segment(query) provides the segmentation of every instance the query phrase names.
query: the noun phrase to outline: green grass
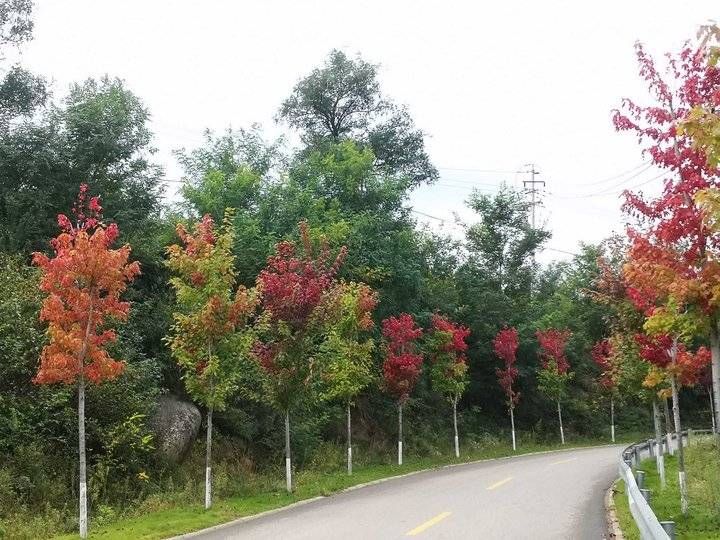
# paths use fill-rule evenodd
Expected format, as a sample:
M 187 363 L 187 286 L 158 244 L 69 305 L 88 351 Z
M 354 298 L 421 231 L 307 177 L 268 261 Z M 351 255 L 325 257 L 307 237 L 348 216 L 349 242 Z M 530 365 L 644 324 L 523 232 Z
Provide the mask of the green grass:
M 314 497 L 329 495 L 354 485 L 388 477 L 450 464 L 502 457 L 513 455 L 512 451 L 502 446 L 467 451 L 460 460 L 447 456 L 438 456 L 431 458 L 411 458 L 402 466 L 391 464 L 370 464 L 356 467 L 352 476 L 348 476 L 342 469 L 333 471 L 301 470 L 295 477 L 296 491 L 288 495 L 281 486 L 283 478 L 279 475 L 274 483 L 266 484 L 257 492 L 234 497 L 216 498 L 210 511 L 203 510 L 200 497 L 197 504 L 188 504 L 181 499 L 174 502 L 172 496 L 161 496 L 147 501 L 128 515 L 91 528 L 89 537 L 105 539 L 157 539 L 198 530 Z M 516 455 L 559 449 L 557 445 L 533 445 L 524 445 Z M 572 444 L 561 448 L 573 448 L 594 445 L 602 442 L 589 440 Z M 77 535 L 72 534 L 54 537 L 60 539 L 75 539 Z
M 654 457 L 643 461 L 640 468 L 646 472 L 646 487 L 652 490 L 651 507 L 660 521 L 671 520 L 676 522 L 677 537 L 681 539 L 699 539 L 720 538 L 720 453 L 711 438 L 705 437 L 695 439 L 686 450 L 685 457 L 689 496 L 689 511 L 687 516 L 683 516 L 680 510 L 680 500 L 676 456 L 665 455 L 667 487 L 662 491 Z M 614 499 L 619 522 L 626 538 L 633 540 L 640 537 L 629 510 L 623 482 L 618 482 Z

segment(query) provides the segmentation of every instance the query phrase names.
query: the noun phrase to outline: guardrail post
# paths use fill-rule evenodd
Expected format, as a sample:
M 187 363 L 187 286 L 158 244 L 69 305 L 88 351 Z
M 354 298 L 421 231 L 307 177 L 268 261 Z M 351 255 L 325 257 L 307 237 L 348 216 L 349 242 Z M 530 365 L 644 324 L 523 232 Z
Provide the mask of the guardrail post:
M 689 447 L 691 442 L 691 439 L 694 435 L 693 429 L 692 428 L 688 428 L 687 433 L 687 442 L 686 446 Z
M 654 447 L 654 443 L 653 439 L 648 439 L 648 445 L 649 457 L 654 457 L 655 455 Z
M 633 448 L 633 454 L 635 466 L 639 466 L 640 462 L 640 457 L 639 452 L 637 446 Z
M 676 537 L 675 532 L 675 522 L 673 521 L 661 521 L 660 524 L 671 540 L 675 540 Z
M 640 489 L 644 488 L 644 484 L 645 478 L 646 473 L 644 471 L 640 470 L 636 470 L 635 474 L 636 478 L 636 482 L 637 484 Z
M 640 491 L 642 495 L 648 504 L 650 504 L 651 500 L 651 490 L 649 489 L 640 489 Z

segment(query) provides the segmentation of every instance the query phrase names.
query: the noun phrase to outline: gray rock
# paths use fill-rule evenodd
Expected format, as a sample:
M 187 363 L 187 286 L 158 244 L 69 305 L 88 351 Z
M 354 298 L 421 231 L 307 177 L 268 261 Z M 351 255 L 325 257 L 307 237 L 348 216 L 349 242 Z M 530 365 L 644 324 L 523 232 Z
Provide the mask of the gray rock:
M 154 444 L 157 451 L 163 458 L 173 463 L 180 463 L 185 458 L 198 434 L 201 424 L 201 414 L 199 410 L 194 404 L 181 400 L 175 396 L 165 395 L 160 398 L 156 411 L 148 423 L 154 434 Z

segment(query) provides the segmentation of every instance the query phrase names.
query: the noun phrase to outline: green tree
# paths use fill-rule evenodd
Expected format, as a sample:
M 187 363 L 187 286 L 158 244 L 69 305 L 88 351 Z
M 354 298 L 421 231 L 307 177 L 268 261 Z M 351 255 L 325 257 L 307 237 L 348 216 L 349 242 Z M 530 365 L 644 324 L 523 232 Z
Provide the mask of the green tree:
M 374 379 L 372 356 L 375 346 L 373 339 L 364 335 L 374 327 L 372 313 L 377 304 L 377 294 L 364 283 L 341 283 L 340 299 L 338 305 L 338 317 L 328 329 L 327 336 L 320 349 L 323 360 L 323 399 L 338 399 L 346 405 L 347 423 L 347 473 L 352 475 L 352 425 L 351 408 L 353 401 Z
M 173 245 L 168 248 L 168 266 L 174 273 L 171 283 L 176 292 L 178 311 L 173 314 L 175 323 L 168 339 L 172 352 L 183 372 L 183 379 L 188 392 L 207 409 L 205 508 L 211 507 L 211 460 L 213 412 L 224 408 L 229 397 L 236 389 L 239 378 L 240 358 L 249 350 L 253 337 L 246 325 L 255 308 L 257 301 L 257 292 L 240 287 L 235 290 L 234 262 L 232 252 L 233 239 L 231 226 L 232 212 L 228 211 L 221 228 L 217 230 L 211 217 L 206 214 L 190 234 L 181 223 L 176 230 L 184 246 Z
M 431 363 L 430 370 L 430 378 L 434 389 L 451 403 L 453 415 L 454 447 L 456 458 L 460 457 L 457 421 L 457 405 L 468 384 L 468 367 L 465 353 L 468 347 L 466 340 L 470 333 L 469 329 L 457 324 L 435 313 L 432 318 L 432 329 L 425 341 Z
M 349 58 L 340 50 L 331 50 L 323 66 L 314 70 L 296 84 L 291 95 L 282 104 L 278 117 L 293 127 L 300 130 L 305 144 L 310 148 L 319 148 L 347 139 L 351 139 L 369 148 L 375 157 L 375 166 L 385 174 L 403 176 L 412 185 L 435 180 L 438 175 L 425 150 L 423 133 L 415 127 L 414 122 L 405 108 L 395 105 L 382 95 L 377 77 L 377 67 L 359 58 Z

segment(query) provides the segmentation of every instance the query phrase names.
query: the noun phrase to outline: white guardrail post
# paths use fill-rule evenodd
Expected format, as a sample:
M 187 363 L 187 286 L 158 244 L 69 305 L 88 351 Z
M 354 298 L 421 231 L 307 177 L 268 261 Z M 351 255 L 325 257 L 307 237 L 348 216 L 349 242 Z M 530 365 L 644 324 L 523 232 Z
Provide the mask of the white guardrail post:
M 650 496 L 649 490 L 642 490 L 638 484 L 631 468 L 633 461 L 636 467 L 640 464 L 642 452 L 647 449 L 649 457 L 653 454 L 653 441 L 649 440 L 644 442 L 631 445 L 623 451 L 619 465 L 619 476 L 625 482 L 629 508 L 643 540 L 675 540 L 675 524 L 671 521 L 660 522 L 653 512 L 642 491 L 646 491 L 648 500 Z M 711 430 L 690 430 L 682 434 L 689 439 L 696 434 L 712 432 Z M 644 484 L 644 473 L 638 470 L 641 484 Z M 677 444 L 683 444 L 682 436 Z

